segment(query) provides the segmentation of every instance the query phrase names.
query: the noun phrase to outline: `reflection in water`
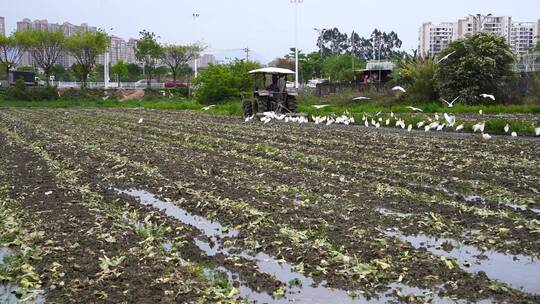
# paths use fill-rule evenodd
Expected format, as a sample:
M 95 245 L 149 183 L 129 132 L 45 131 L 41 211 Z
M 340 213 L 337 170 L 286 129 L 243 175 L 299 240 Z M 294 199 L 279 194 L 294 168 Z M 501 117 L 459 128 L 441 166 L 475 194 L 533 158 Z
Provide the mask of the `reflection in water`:
M 222 248 L 219 241 L 225 237 L 233 238 L 238 236 L 238 231 L 231 229 L 227 229 L 216 221 L 211 221 L 200 216 L 194 215 L 170 202 L 158 199 L 154 194 L 141 190 L 116 190 L 117 192 L 135 197 L 142 203 L 163 210 L 167 215 L 175 218 L 184 223 L 195 227 L 203 232 L 210 242 L 195 239 L 195 244 L 210 257 L 219 254 L 234 257 L 241 257 L 255 262 L 259 270 L 264 273 L 270 274 L 280 281 L 287 283 L 294 281 L 294 286 L 289 286 L 286 297 L 277 299 L 267 294 L 258 292 L 248 287 L 246 282 L 238 273 L 234 273 L 222 267 L 216 269 L 227 275 L 230 281 L 239 280 L 241 284 L 238 288 L 242 298 L 247 299 L 251 302 L 265 303 L 387 303 L 394 294 L 422 296 L 427 300 L 432 300 L 438 303 L 455 303 L 433 295 L 428 291 L 396 283 L 389 286 L 390 290 L 374 299 L 368 299 L 362 296 L 360 292 L 352 294 L 344 290 L 325 287 L 325 282 L 317 283 L 312 279 L 294 270 L 293 266 L 261 252 L 253 254 L 238 248 Z M 167 242 L 163 245 L 170 250 L 171 244 Z
M 465 271 L 474 272 L 484 271 L 489 278 L 498 280 L 508 284 L 518 289 L 522 287 L 525 292 L 540 294 L 540 262 L 529 256 L 519 255 L 509 255 L 494 251 L 481 251 L 477 247 L 469 245 L 465 245 L 453 239 L 447 238 L 437 238 L 424 235 L 408 236 L 395 232 L 385 232 L 386 235 L 397 237 L 412 244 L 416 248 L 424 247 L 433 254 L 456 259 Z M 446 242 L 451 244 L 453 248 L 448 251 L 441 248 L 441 244 Z

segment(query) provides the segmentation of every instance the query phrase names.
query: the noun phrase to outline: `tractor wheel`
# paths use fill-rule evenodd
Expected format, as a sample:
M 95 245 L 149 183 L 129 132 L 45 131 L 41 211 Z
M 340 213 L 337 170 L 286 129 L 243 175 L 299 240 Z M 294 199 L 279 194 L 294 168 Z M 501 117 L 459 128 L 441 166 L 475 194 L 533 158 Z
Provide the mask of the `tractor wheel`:
M 248 99 L 245 99 L 243 102 L 243 108 L 244 118 L 252 116 L 254 114 L 253 111 L 252 101 Z
M 292 97 L 289 96 L 288 100 L 287 101 L 287 106 L 288 110 L 292 113 L 296 113 L 297 111 L 297 107 L 296 98 Z
M 259 97 L 257 99 L 257 112 L 260 113 L 267 112 L 268 110 L 268 100 L 267 98 Z

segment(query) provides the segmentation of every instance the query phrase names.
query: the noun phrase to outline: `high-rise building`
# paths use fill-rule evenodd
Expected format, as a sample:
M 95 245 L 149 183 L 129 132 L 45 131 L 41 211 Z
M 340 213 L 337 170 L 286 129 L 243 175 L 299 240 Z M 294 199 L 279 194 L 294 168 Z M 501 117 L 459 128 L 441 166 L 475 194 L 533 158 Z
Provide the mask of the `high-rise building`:
M 540 25 L 540 22 L 519 22 L 513 23 L 510 35 L 510 42 L 517 54 L 524 54 L 534 46 L 536 41 L 539 34 L 538 29 Z
M 61 24 L 55 23 L 50 23 L 46 20 L 38 20 L 32 21 L 26 18 L 21 21 L 17 22 L 17 30 L 27 30 L 31 29 L 40 30 L 47 30 L 51 31 L 62 30 L 66 37 L 72 36 L 80 32 L 96 32 L 97 28 L 84 23 L 80 25 L 75 25 L 68 22 L 65 22 Z M 127 42 L 121 38 L 116 36 L 111 36 L 111 43 L 109 49 L 110 57 L 110 63 L 115 64 L 118 60 L 122 60 L 126 63 L 137 63 L 134 54 L 134 47 L 136 44 L 136 39 L 131 39 Z M 72 66 L 75 62 L 75 58 L 68 54 L 62 53 L 58 59 L 58 64 L 62 65 L 67 68 Z M 20 65 L 29 66 L 33 66 L 34 64 L 30 53 L 25 52 L 21 59 Z M 97 64 L 103 64 L 105 56 L 101 54 L 97 59 Z
M 4 35 L 4 36 L 6 35 L 5 24 L 5 18 L 1 16 L 0 17 L 0 35 Z
M 458 38 L 459 34 L 458 28 L 458 24 L 449 22 L 445 23 L 437 23 L 427 22 L 422 25 L 420 32 L 420 36 L 419 40 L 420 44 L 420 51 L 421 53 L 429 56 L 433 56 L 437 54 L 447 47 L 449 44 L 451 42 Z
M 216 63 L 216 59 L 214 55 L 212 54 L 202 54 L 197 60 L 197 64 L 198 68 L 207 68 L 212 62 L 212 64 Z M 195 64 L 195 60 L 193 60 L 189 62 L 188 65 L 191 69 L 194 69 Z
M 455 22 L 434 23 L 430 22 L 424 22 L 420 29 L 419 42 L 419 51 L 422 55 L 431 57 L 435 56 L 445 48 L 453 41 L 466 35 L 478 32 L 483 31 L 504 37 L 518 55 L 522 54 L 537 43 L 540 29 L 540 19 L 536 22 L 513 22 L 511 16 L 495 16 L 489 15 L 485 16 L 479 15 L 475 16 L 471 15 Z
M 56 31 L 60 30 L 63 31 L 65 36 L 71 36 L 79 32 L 85 32 L 87 31 L 94 32 L 98 29 L 95 27 L 91 27 L 84 23 L 79 26 L 66 22 L 62 24 L 54 23 L 49 23 L 46 19 L 32 21 L 26 18 L 21 21 L 17 22 L 17 31 L 30 30 L 39 30 Z M 75 63 L 75 59 L 71 56 L 63 52 L 58 59 L 58 63 L 66 67 L 71 67 Z M 20 65 L 27 66 L 34 66 L 33 58 L 29 52 L 25 52 L 21 58 Z

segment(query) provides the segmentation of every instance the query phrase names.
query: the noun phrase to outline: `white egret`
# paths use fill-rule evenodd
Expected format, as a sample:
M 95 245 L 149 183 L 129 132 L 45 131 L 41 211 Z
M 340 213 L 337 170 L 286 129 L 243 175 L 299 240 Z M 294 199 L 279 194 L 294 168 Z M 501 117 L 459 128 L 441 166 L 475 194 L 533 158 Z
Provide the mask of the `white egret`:
M 508 133 L 510 128 L 509 124 L 505 124 L 507 125 L 504 127 L 504 132 L 507 133 Z
M 245 122 L 249 122 L 249 121 L 253 120 L 254 116 L 254 115 L 250 116 L 249 116 L 245 118 Z
M 517 132 L 512 132 L 511 135 L 513 137 L 517 137 L 517 135 L 518 137 Z
M 214 105 L 209 105 L 211 106 L 203 107 L 202 109 L 203 111 L 207 111 L 216 106 Z
M 321 109 L 329 106 L 331 106 L 327 104 L 325 105 L 313 105 L 314 108 L 319 109 Z
M 109 99 L 111 97 L 109 96 L 105 96 L 101 98 L 103 99 L 101 100 L 105 101 Z
M 486 93 L 480 95 L 480 97 L 487 99 L 488 99 L 488 98 L 493 100 L 494 102 L 495 100 L 495 99 L 494 95 L 488 94 L 484 94 Z
M 479 111 L 480 116 L 481 115 L 483 115 L 483 111 L 481 108 Z
M 412 110 L 413 111 L 419 112 L 423 112 L 423 110 L 419 108 L 411 107 L 413 106 L 408 106 L 407 108 Z
M 425 132 L 431 131 L 429 130 L 431 129 L 430 125 L 426 125 L 424 128 Z
M 444 117 L 448 125 L 451 127 L 455 124 L 455 116 L 451 116 L 446 113 L 444 113 Z
M 369 124 L 367 118 L 364 122 L 365 127 L 369 127 Z
M 354 101 L 369 100 L 370 98 L 362 96 L 358 97 L 351 99 Z
M 454 51 L 446 55 L 439 60 L 438 59 L 437 64 L 439 64 L 443 61 L 446 60 L 452 55 L 456 53 L 456 51 Z
M 457 126 L 455 130 L 459 132 L 459 131 L 463 130 L 464 126 L 462 123 L 461 125 Z
M 396 86 L 391 89 L 394 91 L 400 91 L 404 93 L 406 93 L 406 91 L 403 87 L 399 86 Z
M 441 124 L 443 125 L 438 125 L 436 129 L 438 131 L 442 131 L 444 129 L 445 125 L 446 124 Z
M 447 104 L 449 108 L 452 108 L 453 107 L 455 102 L 460 99 L 460 96 L 457 97 L 453 100 L 450 102 L 449 103 L 446 99 L 442 98 L 440 99 Z
M 440 119 L 440 117 L 438 113 L 435 113 L 434 119 L 437 121 L 441 120 Z
M 392 118 L 394 118 L 394 114 L 392 111 L 390 114 L 391 119 Z
M 390 119 L 387 119 L 385 123 L 386 126 L 390 125 Z
M 420 121 L 417 125 L 417 128 L 420 128 L 424 126 L 425 124 L 425 122 L 424 121 Z
M 145 119 L 141 118 L 138 120 L 138 124 L 142 124 L 144 120 Z
M 412 123 L 411 125 L 410 123 L 407 129 L 409 133 L 410 132 L 411 132 L 413 127 Z
M 489 134 L 485 133 L 483 134 L 482 135 L 483 139 L 488 140 L 492 138 Z
M 536 127 L 538 128 L 535 128 L 535 134 L 536 136 L 540 136 L 540 127 Z
M 475 133 L 479 131 L 482 132 L 484 132 L 485 124 L 485 122 L 481 123 L 478 123 L 474 125 L 473 126 L 473 132 L 475 132 Z

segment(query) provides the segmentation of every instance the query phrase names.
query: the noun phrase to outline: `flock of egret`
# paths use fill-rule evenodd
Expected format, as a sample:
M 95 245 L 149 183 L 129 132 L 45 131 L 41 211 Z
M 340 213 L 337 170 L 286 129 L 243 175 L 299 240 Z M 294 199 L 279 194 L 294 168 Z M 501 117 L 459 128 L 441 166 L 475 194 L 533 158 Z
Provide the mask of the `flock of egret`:
M 309 122 L 308 118 L 303 116 L 293 116 L 282 114 L 278 114 L 274 112 L 264 112 L 261 118 L 260 117 L 260 121 L 266 124 L 272 121 L 273 120 L 294 123 L 301 123 L 299 124 L 307 123 Z M 255 119 L 256 115 L 254 115 L 245 118 L 245 122 L 249 122 Z
M 465 128 L 464 124 L 457 124 L 456 117 L 445 112 L 442 116 L 437 113 L 432 117 L 430 116 L 414 124 L 411 123 L 407 124 L 404 119 L 398 117 L 398 115 L 391 112 L 389 117 L 384 118 L 380 112 L 372 116 L 363 115 L 362 120 L 364 126 L 368 128 L 372 127 L 376 128 L 380 128 L 384 126 L 393 128 L 392 123 L 397 128 L 406 129 L 409 133 L 414 129 L 423 130 L 424 132 L 437 131 L 452 130 L 456 132 L 460 132 Z M 355 124 L 355 119 L 347 112 L 339 116 L 334 114 L 322 116 L 312 116 L 311 119 L 316 125 L 328 125 L 337 124 L 350 125 Z M 290 122 L 303 124 L 309 122 L 308 118 L 303 116 L 291 116 L 283 114 L 278 114 L 274 112 L 264 112 L 260 121 L 266 124 L 274 120 L 277 121 Z M 473 133 L 480 133 L 483 139 L 489 140 L 493 137 L 485 131 L 486 122 L 482 121 L 477 123 L 472 126 Z M 513 137 L 519 136 L 515 131 L 510 132 L 511 128 L 508 123 L 504 128 L 504 132 Z M 245 119 L 246 123 L 254 120 L 256 116 L 250 116 Z M 535 135 L 540 137 L 540 126 L 535 129 Z
M 356 123 L 355 122 L 354 117 L 353 117 L 348 113 L 344 113 L 343 115 L 339 116 L 334 115 L 320 116 L 312 116 L 312 118 L 315 124 L 327 124 L 325 125 L 338 124 L 348 125 Z

